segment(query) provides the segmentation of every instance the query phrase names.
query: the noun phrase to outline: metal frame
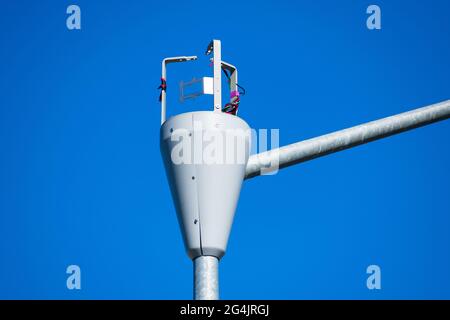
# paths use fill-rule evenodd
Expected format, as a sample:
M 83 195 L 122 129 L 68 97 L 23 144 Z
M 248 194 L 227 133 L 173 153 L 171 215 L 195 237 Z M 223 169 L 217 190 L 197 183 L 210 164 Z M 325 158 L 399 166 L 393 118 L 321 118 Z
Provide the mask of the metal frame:
M 230 95 L 230 103 L 232 103 L 233 97 L 232 99 L 231 94 L 233 91 L 238 92 L 238 72 L 236 67 L 235 66 L 224 61 L 222 61 L 222 67 L 227 70 L 230 71 L 230 81 L 229 85 Z M 237 110 L 236 114 L 236 116 L 238 112 Z
M 189 99 L 193 99 L 203 94 L 203 91 L 194 92 L 187 95 L 185 95 L 185 88 L 200 82 L 203 82 L 203 78 L 195 78 L 195 77 L 191 80 L 186 82 L 182 81 L 180 82 L 179 87 L 179 101 L 183 104 L 185 100 Z
M 238 89 L 237 85 L 238 81 L 238 72 L 236 67 L 235 66 L 224 61 L 222 61 L 222 67 L 227 70 L 230 71 L 231 76 L 230 77 L 230 85 L 229 83 L 230 92 L 239 90 Z
M 214 112 L 222 112 L 222 90 L 221 86 L 222 74 L 222 67 L 230 72 L 230 82 L 229 84 L 230 92 L 238 91 L 238 72 L 236 66 L 221 60 L 221 44 L 220 40 L 212 40 L 209 44 L 205 53 L 207 55 L 213 54 L 212 63 L 213 61 L 213 81 L 214 93 L 213 91 L 214 99 Z M 193 60 L 197 60 L 198 56 L 180 56 L 176 57 L 169 57 L 162 60 L 162 71 L 161 78 L 167 82 L 167 64 L 180 62 L 184 62 Z M 161 124 L 165 123 L 167 106 L 166 97 L 166 91 L 162 89 L 161 96 Z M 232 98 L 230 96 L 230 102 L 232 102 Z
M 197 56 L 179 56 L 177 57 L 169 57 L 162 60 L 162 69 L 161 78 L 165 80 L 167 83 L 167 64 L 173 63 L 190 61 L 198 59 L 197 58 Z M 166 91 L 162 89 L 161 96 L 161 124 L 165 123 L 166 117 Z

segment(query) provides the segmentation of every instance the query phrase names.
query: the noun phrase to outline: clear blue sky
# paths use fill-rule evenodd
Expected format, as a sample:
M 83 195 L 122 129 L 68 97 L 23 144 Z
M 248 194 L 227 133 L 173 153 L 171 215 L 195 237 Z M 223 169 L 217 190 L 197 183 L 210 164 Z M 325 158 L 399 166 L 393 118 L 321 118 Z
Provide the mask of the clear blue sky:
M 240 115 L 254 128 L 278 128 L 283 145 L 450 98 L 450 3 L 446 1 L 375 1 L 382 9 L 382 30 L 370 32 L 366 27 L 368 1 L 133 1 L 76 1 L 2 1 L 0 12 L 0 298 L 103 298 L 190 299 L 192 291 L 192 267 L 185 253 L 159 151 L 159 105 L 157 101 L 161 59 L 167 56 L 201 54 L 212 37 L 222 40 L 223 58 L 239 67 L 240 82 L 248 92 L 241 100 Z M 393 298 L 450 298 L 450 171 L 449 122 L 443 122 L 283 170 L 275 176 L 257 178 L 244 183 L 227 252 L 221 263 L 221 297 L 226 299 Z M 65 268 L 72 263 L 82 267 L 82 291 L 67 291 Z M 73 2 L 82 8 L 82 30 L 70 32 L 66 27 L 66 7 Z M 382 291 L 369 291 L 366 287 L 366 266 L 377 263 L 382 268 Z M 175 67 L 168 71 L 186 81 L 209 70 L 204 57 L 194 75 Z M 189 105 L 172 104 L 171 113 L 190 111 Z M 168 87 L 174 101 L 177 88 Z

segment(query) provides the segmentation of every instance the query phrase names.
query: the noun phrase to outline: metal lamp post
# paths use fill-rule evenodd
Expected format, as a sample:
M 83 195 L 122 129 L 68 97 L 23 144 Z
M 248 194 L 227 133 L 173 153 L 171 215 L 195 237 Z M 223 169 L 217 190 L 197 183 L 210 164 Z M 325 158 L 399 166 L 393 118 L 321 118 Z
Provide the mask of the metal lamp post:
M 164 163 L 187 253 L 193 261 L 194 273 L 194 300 L 219 300 L 219 279 L 218 272 L 219 262 L 225 253 L 228 239 L 241 187 L 243 181 L 263 174 L 276 169 L 280 169 L 353 147 L 450 118 L 450 100 L 428 106 L 310 139 L 251 156 L 248 153 L 251 137 L 249 133 L 243 135 L 244 147 L 243 160 L 225 164 L 198 162 L 196 158 L 202 159 L 207 147 L 195 145 L 197 140 L 205 135 L 214 134 L 228 138 L 231 130 L 249 132 L 249 127 L 244 120 L 234 115 L 226 114 L 222 108 L 221 73 L 223 69 L 230 72 L 229 82 L 231 97 L 238 95 L 237 70 L 234 66 L 221 60 L 221 44 L 219 40 L 213 40 L 208 46 L 206 54 L 213 54 L 213 91 L 214 99 L 212 111 L 189 112 L 166 119 L 166 64 L 196 60 L 197 56 L 183 56 L 164 59 L 162 63 L 161 122 L 160 145 Z M 186 144 L 180 153 L 184 158 L 188 153 L 194 161 L 179 161 L 173 157 L 175 152 L 181 142 Z M 235 150 L 227 145 L 222 148 L 225 157 Z

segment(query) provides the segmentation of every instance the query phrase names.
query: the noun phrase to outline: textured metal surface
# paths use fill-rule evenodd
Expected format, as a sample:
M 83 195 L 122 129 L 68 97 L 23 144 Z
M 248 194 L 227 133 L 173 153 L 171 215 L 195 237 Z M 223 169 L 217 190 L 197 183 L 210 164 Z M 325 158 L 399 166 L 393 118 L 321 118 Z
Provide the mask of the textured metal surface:
M 399 133 L 450 118 L 450 99 L 443 102 L 396 115 L 374 121 L 314 138 L 289 145 L 259 154 L 250 156 L 246 169 L 246 179 L 261 175 L 261 170 L 269 171 L 283 168 L 329 154 L 393 135 Z M 274 167 L 273 164 L 278 164 L 278 167 Z M 272 167 L 272 169 L 266 169 Z
M 194 266 L 194 300 L 219 300 L 219 284 L 218 273 L 219 261 L 216 257 L 210 256 L 201 256 L 193 260 Z

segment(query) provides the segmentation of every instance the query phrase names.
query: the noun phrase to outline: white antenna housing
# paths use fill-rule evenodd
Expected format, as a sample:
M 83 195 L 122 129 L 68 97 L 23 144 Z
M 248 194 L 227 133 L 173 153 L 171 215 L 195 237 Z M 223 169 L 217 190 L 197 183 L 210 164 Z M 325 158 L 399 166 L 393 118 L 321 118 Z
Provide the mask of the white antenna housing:
M 162 93 L 162 124 L 160 134 L 160 146 L 171 191 L 188 256 L 192 259 L 202 256 L 212 256 L 220 259 L 225 253 L 230 232 L 249 156 L 251 135 L 249 127 L 245 121 L 234 115 L 228 114 L 222 111 L 221 90 L 221 73 L 223 68 L 231 72 L 230 90 L 236 90 L 237 82 L 237 71 L 235 67 L 221 60 L 221 44 L 219 40 L 214 40 L 209 44 L 206 54 L 213 53 L 213 62 L 214 68 L 212 82 L 214 101 L 213 111 L 190 112 L 177 115 L 166 120 L 166 102 L 165 87 Z M 197 59 L 196 55 L 163 59 L 162 79 L 166 81 L 166 64 L 172 62 L 182 62 Z
M 220 259 L 225 253 L 228 240 L 242 184 L 249 155 L 250 139 L 250 128 L 243 120 L 235 116 L 223 113 L 204 111 L 180 114 L 167 120 L 161 128 L 161 135 L 160 145 L 162 154 L 186 249 L 189 257 L 193 259 L 199 256 L 214 256 Z M 215 141 L 205 142 L 206 137 L 214 137 Z

